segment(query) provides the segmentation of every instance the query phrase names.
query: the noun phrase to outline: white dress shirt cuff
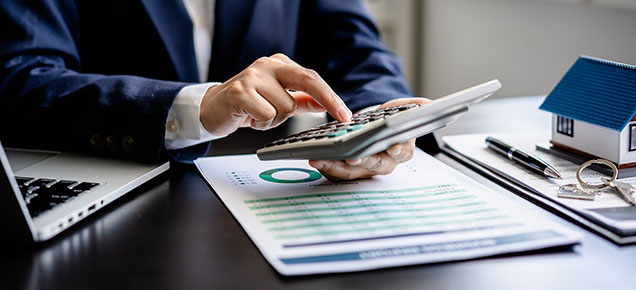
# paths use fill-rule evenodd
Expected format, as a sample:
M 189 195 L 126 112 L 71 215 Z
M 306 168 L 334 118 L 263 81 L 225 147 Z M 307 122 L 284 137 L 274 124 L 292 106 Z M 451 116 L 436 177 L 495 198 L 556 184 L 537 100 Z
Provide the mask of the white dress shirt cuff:
M 168 113 L 168 118 L 166 122 L 165 141 L 166 149 L 171 150 L 180 149 L 216 139 L 222 138 L 227 136 L 216 136 L 209 133 L 203 126 L 200 120 L 200 105 L 208 89 L 213 86 L 219 85 L 221 83 L 201 83 L 203 84 L 190 85 L 183 88 L 179 91 Z

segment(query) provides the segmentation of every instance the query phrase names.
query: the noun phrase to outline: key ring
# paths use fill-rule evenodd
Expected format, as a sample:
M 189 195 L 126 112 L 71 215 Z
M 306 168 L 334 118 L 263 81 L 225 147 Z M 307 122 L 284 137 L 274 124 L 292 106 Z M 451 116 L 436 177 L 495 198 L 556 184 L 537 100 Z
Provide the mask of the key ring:
M 613 176 L 609 179 L 609 182 L 616 180 L 618 173 L 618 169 L 614 163 L 608 160 L 604 159 L 593 159 L 595 160 L 590 160 L 582 164 L 578 169 L 576 173 L 576 177 L 578 181 L 581 186 L 590 189 L 600 189 L 606 187 L 607 185 L 603 183 L 599 184 L 591 184 L 586 182 L 582 179 L 580 175 L 583 170 L 593 164 L 598 164 L 605 165 L 611 168 L 613 172 Z

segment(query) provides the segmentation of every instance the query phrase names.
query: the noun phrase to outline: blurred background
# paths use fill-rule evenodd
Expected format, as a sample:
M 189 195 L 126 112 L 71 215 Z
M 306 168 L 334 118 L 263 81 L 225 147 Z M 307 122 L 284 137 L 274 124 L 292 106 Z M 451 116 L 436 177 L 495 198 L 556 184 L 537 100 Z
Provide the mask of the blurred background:
M 379 26 L 384 40 L 391 49 L 401 57 L 406 76 L 416 95 L 435 98 L 497 77 L 504 86 L 494 97 L 541 95 L 548 94 L 580 54 L 584 54 L 636 65 L 636 0 L 365 0 Z

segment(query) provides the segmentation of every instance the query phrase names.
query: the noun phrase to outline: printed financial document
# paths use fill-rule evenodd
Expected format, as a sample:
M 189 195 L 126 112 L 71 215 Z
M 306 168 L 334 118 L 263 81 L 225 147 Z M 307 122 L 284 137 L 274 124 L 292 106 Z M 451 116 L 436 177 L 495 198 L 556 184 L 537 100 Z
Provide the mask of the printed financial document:
M 303 160 L 261 161 L 254 155 L 244 155 L 200 158 L 194 162 L 204 177 L 273 267 L 283 275 L 296 275 L 366 270 L 386 267 L 466 259 L 577 243 L 580 238 L 579 234 L 534 214 L 504 197 L 458 172 L 423 152 L 418 150 L 412 160 L 397 167 L 392 174 L 369 179 L 343 182 L 330 182 Z

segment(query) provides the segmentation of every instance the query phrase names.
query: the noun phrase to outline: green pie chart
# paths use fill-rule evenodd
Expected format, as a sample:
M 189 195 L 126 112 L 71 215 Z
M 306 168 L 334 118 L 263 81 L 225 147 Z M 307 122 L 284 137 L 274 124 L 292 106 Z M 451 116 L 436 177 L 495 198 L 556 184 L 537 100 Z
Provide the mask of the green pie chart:
M 301 168 L 274 168 L 261 172 L 259 175 L 260 178 L 266 181 L 277 183 L 298 183 L 311 182 L 319 179 L 323 176 L 319 172 L 312 170 Z M 280 178 L 274 177 L 274 173 L 275 174 L 280 172 L 298 172 L 303 173 L 301 178 Z

